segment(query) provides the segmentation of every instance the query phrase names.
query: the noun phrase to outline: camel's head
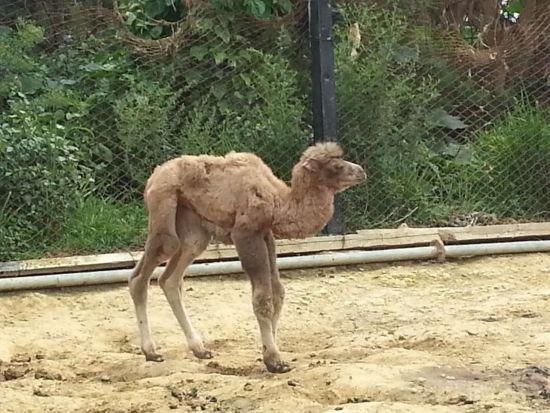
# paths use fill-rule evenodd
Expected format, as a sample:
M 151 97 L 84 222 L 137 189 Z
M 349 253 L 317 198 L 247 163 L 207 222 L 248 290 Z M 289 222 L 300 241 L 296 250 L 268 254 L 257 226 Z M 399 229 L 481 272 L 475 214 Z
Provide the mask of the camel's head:
M 336 143 L 330 141 L 325 143 L 319 143 L 306 149 L 302 155 L 300 161 L 295 167 L 293 175 L 298 175 L 307 176 L 309 182 L 321 186 L 325 186 L 336 192 L 340 192 L 365 181 L 366 177 L 366 173 L 362 167 L 358 165 L 343 159 L 344 154 L 342 148 Z

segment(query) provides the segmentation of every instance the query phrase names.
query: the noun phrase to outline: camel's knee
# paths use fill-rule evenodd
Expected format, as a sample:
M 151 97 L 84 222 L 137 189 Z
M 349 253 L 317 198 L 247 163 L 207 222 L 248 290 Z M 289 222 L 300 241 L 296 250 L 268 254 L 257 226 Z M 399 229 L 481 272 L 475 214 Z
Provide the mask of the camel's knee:
M 162 290 L 166 292 L 167 288 L 168 290 L 167 284 L 168 278 L 162 276 L 158 278 L 158 284 Z
M 168 258 L 172 257 L 176 254 L 180 247 L 180 242 L 177 236 L 172 235 L 168 234 L 163 234 L 159 236 L 160 240 L 160 250 L 163 255 Z
M 167 277 L 166 276 L 162 276 L 158 279 L 158 283 L 164 293 L 168 293 L 173 290 L 176 289 L 176 290 L 181 288 L 182 280 L 181 278 L 175 275 Z
M 140 277 L 142 271 L 143 265 L 143 259 L 138 262 L 138 263 L 131 273 L 128 278 L 128 284 L 130 288 L 130 291 L 132 291 L 132 285 L 136 283 L 133 281 Z
M 274 304 L 272 295 L 266 292 L 258 292 L 253 295 L 253 307 L 255 315 L 259 318 L 264 318 L 271 319 L 274 314 Z
M 143 304 L 147 299 L 147 291 L 149 284 L 150 276 L 150 272 L 144 270 L 144 262 L 143 257 L 135 268 L 133 272 L 128 281 L 130 295 L 134 303 L 137 305 Z
M 147 290 L 148 286 L 144 286 L 131 282 L 130 285 L 130 295 L 135 305 L 139 305 L 146 301 L 147 297 Z
M 160 234 L 150 235 L 146 243 L 145 250 L 145 255 L 159 263 L 165 261 L 175 255 L 180 248 L 180 239 L 175 235 L 162 233 Z

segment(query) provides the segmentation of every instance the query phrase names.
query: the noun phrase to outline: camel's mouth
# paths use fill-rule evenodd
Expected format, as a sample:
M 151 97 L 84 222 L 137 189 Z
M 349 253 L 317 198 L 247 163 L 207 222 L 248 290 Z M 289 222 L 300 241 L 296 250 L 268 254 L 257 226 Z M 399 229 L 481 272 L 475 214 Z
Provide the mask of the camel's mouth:
M 363 179 L 354 179 L 356 180 L 351 180 L 344 183 L 349 186 L 354 186 L 359 185 L 365 182 L 367 180 Z
M 362 183 L 366 181 L 366 173 L 362 167 L 358 166 L 357 166 L 352 177 L 347 178 L 349 179 L 344 180 L 345 183 L 349 183 L 353 185 L 357 185 Z

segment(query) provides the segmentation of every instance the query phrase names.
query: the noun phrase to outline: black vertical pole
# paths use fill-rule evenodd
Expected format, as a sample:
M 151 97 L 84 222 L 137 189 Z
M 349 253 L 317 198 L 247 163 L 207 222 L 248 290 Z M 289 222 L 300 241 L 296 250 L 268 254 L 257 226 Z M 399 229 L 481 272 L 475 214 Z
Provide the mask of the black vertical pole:
M 332 11 L 328 0 L 309 0 L 309 24 L 312 59 L 312 90 L 313 122 L 314 138 L 315 142 L 330 141 L 337 141 L 337 120 L 335 87 L 332 21 Z M 338 195 L 335 200 L 335 212 L 323 232 L 330 234 L 344 234 L 341 212 L 341 203 Z

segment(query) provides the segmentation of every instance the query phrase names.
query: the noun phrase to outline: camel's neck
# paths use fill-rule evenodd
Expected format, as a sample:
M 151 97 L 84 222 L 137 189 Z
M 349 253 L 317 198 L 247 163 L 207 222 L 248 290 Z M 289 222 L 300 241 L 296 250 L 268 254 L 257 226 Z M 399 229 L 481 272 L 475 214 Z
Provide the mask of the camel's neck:
M 334 193 L 326 188 L 319 187 L 311 188 L 306 191 L 299 190 L 293 187 L 284 203 L 275 211 L 275 216 L 273 228 L 274 235 L 278 238 L 303 238 L 314 235 L 320 231 L 326 224 L 333 214 L 333 207 Z

